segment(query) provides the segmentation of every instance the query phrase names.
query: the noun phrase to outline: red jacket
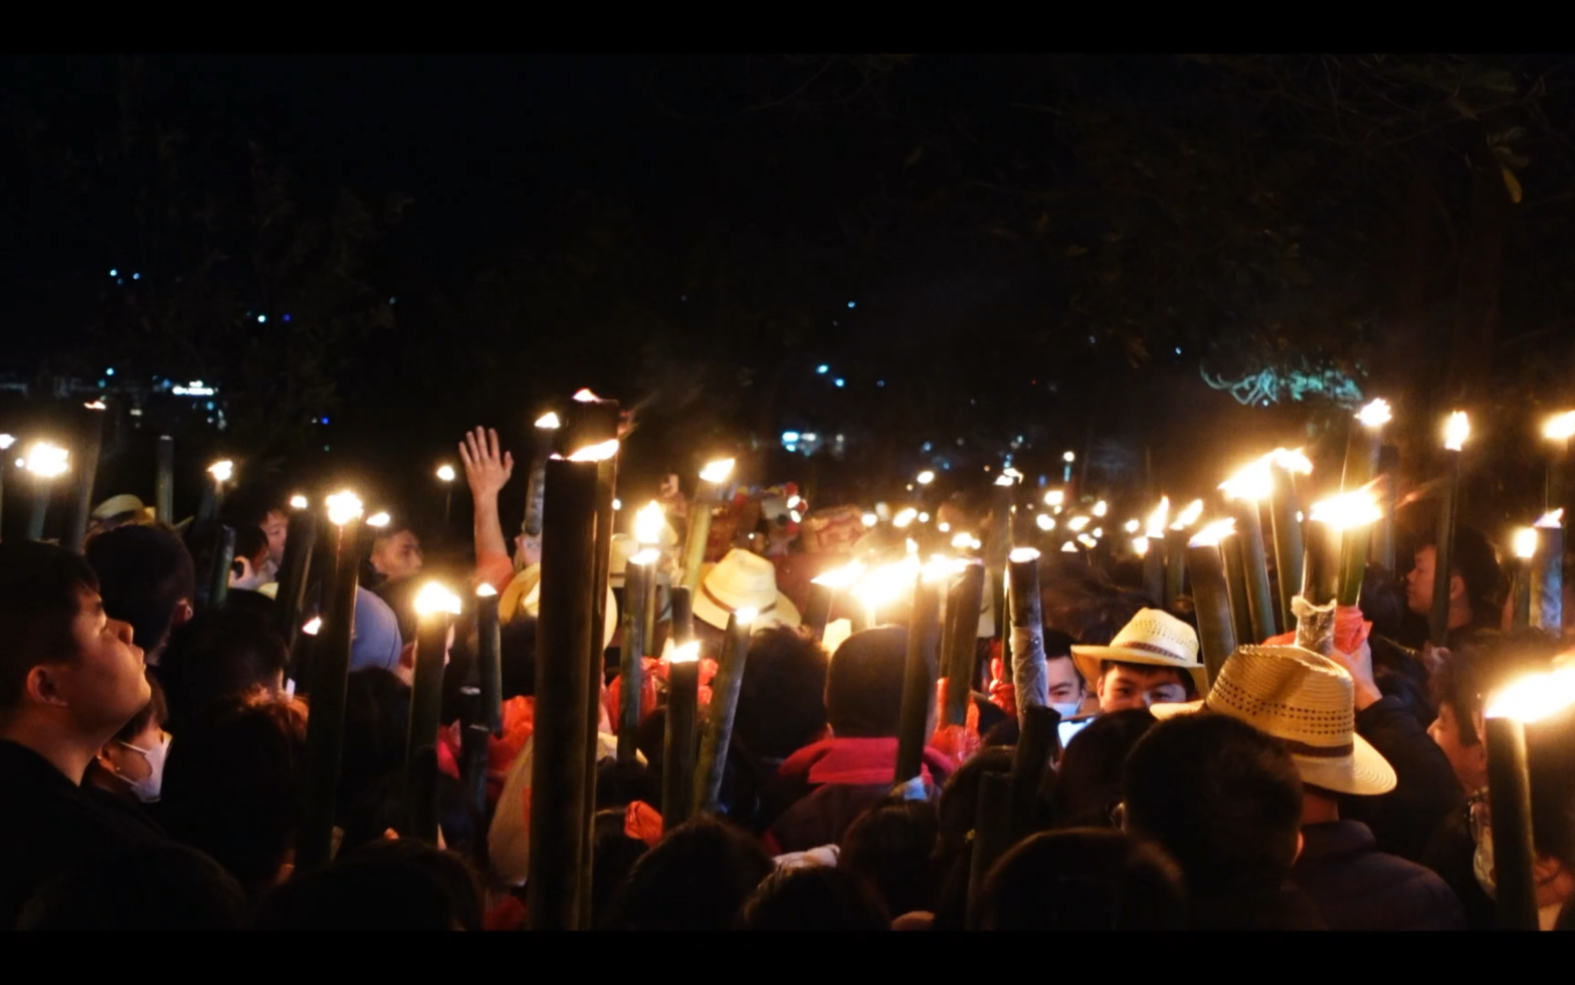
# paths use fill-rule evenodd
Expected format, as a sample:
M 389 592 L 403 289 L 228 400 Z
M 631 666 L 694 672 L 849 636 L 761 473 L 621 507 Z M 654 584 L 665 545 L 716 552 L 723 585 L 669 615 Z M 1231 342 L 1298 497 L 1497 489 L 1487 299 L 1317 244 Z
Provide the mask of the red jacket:
M 778 804 L 786 805 L 764 836 L 766 847 L 775 854 L 807 850 L 839 842 L 855 817 L 890 793 L 894 785 L 898 739 L 894 738 L 831 738 L 812 744 L 789 757 L 779 769 L 774 786 Z M 927 794 L 931 797 L 956 767 L 948 755 L 928 746 L 920 763 Z

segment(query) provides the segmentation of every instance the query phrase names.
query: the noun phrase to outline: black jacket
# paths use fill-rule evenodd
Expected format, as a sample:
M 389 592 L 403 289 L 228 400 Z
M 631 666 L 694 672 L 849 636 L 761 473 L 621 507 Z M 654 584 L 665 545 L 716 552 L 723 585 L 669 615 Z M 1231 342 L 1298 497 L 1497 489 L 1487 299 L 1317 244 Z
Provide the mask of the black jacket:
M 164 841 L 163 832 L 140 809 L 96 788 L 74 784 L 41 755 L 21 745 L 0 739 L 0 781 L 5 791 L 5 805 L 0 811 L 0 928 L 13 929 L 25 904 L 44 883 L 98 857 L 135 844 Z
M 1201 931 L 1296 931 L 1328 929 L 1316 905 L 1300 890 L 1291 885 L 1278 890 L 1210 896 L 1194 896 L 1189 905 L 1190 921 L 1193 929 Z
M 1304 847 L 1292 872 L 1292 880 L 1314 901 L 1331 931 L 1463 930 L 1467 928 L 1459 900 L 1453 890 L 1435 873 L 1420 865 L 1379 851 L 1373 833 L 1361 822 L 1344 820 L 1303 826 Z
M 1431 835 L 1448 816 L 1462 806 L 1464 799 L 1450 762 L 1425 729 L 1397 698 L 1387 696 L 1356 714 L 1356 730 L 1394 767 L 1398 783 L 1392 792 L 1378 796 L 1348 796 L 1341 798 L 1341 816 L 1367 825 L 1375 836 L 1378 850 L 1414 862 L 1422 861 Z
M 1467 930 L 1493 930 L 1496 922 L 1496 903 L 1482 888 L 1475 875 L 1475 859 L 1476 845 L 1472 835 L 1466 810 L 1462 808 L 1448 817 L 1435 833 L 1422 860 L 1425 865 L 1440 876 L 1456 894 L 1462 904 Z

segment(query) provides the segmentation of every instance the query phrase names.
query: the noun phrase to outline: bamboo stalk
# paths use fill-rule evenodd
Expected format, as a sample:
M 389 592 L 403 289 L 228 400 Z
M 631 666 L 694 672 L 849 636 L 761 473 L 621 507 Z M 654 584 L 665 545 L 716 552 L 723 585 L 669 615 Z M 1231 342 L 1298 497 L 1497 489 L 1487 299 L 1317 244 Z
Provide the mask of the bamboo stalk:
M 277 627 L 285 642 L 287 650 L 294 653 L 299 633 L 310 567 L 318 535 L 317 515 L 309 509 L 292 508 L 284 553 L 281 561 L 276 598 Z
M 1528 756 L 1524 724 L 1511 718 L 1489 718 L 1484 722 L 1488 761 L 1489 800 L 1492 817 L 1491 830 L 1495 876 L 1495 896 L 1498 930 L 1538 931 L 1539 926 L 1533 865 L 1535 860 Z
M 662 813 L 665 831 L 671 831 L 692 816 L 693 788 L 699 672 L 699 660 L 674 660 L 669 663 L 667 704 L 663 770 L 663 798 Z
M 945 724 L 961 726 L 966 724 L 968 708 L 971 700 L 977 648 L 978 630 L 985 586 L 985 570 L 980 564 L 968 565 L 953 589 L 948 602 L 948 619 L 952 626 L 951 649 L 947 659 L 947 682 Z
M 1059 748 L 1058 728 L 1061 715 L 1053 708 L 1046 705 L 1019 709 L 1020 732 L 1014 755 L 1012 774 L 1012 815 L 1011 836 L 1014 841 L 1023 839 L 1033 833 L 1038 792 L 1045 773 Z
M 1460 476 L 1460 452 L 1446 451 L 1448 457 L 1447 480 L 1442 488 L 1435 551 L 1434 584 L 1433 602 L 1430 613 L 1429 640 L 1436 647 L 1447 646 L 1453 559 L 1453 545 L 1458 504 Z
M 1304 535 L 1302 521 L 1297 517 L 1300 509 L 1295 477 L 1291 472 L 1273 465 L 1274 487 L 1271 500 L 1271 512 L 1280 608 L 1280 625 L 1285 632 L 1294 631 L 1297 620 L 1292 607 L 1292 600 L 1301 590 L 1304 578 Z
M 1556 638 L 1561 638 L 1563 633 L 1562 605 L 1563 591 L 1564 532 L 1562 523 L 1537 527 L 1538 546 L 1531 578 L 1531 617 L 1539 628 Z
M 1039 589 L 1039 552 L 1035 550 L 1013 551 L 1007 568 L 1011 614 L 1012 662 L 1015 666 L 1012 678 L 1019 718 L 1029 709 L 1048 706 L 1048 673 L 1045 653 L 1042 608 Z
M 206 594 L 207 606 L 212 609 L 222 609 L 226 602 L 236 543 L 236 530 L 228 525 L 219 525 L 216 535 L 217 546 L 208 574 L 208 584 Z
M 174 444 L 172 436 L 162 434 L 157 442 L 155 489 L 155 514 L 158 522 L 164 524 L 174 524 L 173 493 Z
M 967 926 L 971 931 L 978 929 L 985 880 L 994 864 L 1012 845 L 1011 830 L 1013 785 L 1009 775 L 997 772 L 986 772 L 981 775 L 972 849 L 968 891 Z
M 650 601 L 649 588 L 654 587 L 655 570 L 652 565 L 631 563 L 626 567 L 625 590 L 627 618 L 620 658 L 620 701 L 617 728 L 617 758 L 622 763 L 637 763 L 637 734 L 641 713 L 641 696 L 643 692 L 643 658 L 648 648 L 645 632 Z
M 894 783 L 899 785 L 921 775 L 924 748 L 929 736 L 934 698 L 941 615 L 941 588 L 920 578 L 916 580 L 912 615 L 906 643 L 906 657 L 899 727 L 897 762 Z
M 1242 538 L 1238 531 L 1220 543 L 1220 550 L 1225 563 L 1225 570 L 1229 584 L 1228 593 L 1237 640 L 1251 640 L 1254 635 Z
M 478 693 L 480 705 L 477 722 L 494 735 L 500 735 L 503 727 L 502 712 L 501 645 L 499 618 L 499 595 L 478 595 L 476 600 Z
M 739 621 L 738 612 L 730 613 L 716 675 L 711 685 L 711 701 L 695 774 L 694 812 L 719 812 L 721 789 L 725 772 L 726 760 L 749 649 L 751 623 Z
M 449 632 L 453 617 L 447 613 L 432 613 L 422 617 L 419 629 L 411 693 L 406 755 L 406 789 L 413 836 L 432 845 L 437 845 L 439 827 L 437 812 L 437 746 L 441 725 L 442 690 Z
M 1187 560 L 1191 578 L 1202 660 L 1206 665 L 1210 682 L 1214 680 L 1225 661 L 1236 649 L 1237 641 L 1220 548 L 1215 545 L 1204 544 L 1188 548 Z

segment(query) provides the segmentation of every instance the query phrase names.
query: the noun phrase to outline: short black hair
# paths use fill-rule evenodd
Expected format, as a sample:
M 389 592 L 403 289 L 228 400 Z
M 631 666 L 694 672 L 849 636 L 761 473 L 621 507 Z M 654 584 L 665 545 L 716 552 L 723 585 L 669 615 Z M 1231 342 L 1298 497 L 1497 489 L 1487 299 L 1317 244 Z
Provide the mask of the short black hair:
M 1133 748 L 1156 723 L 1155 717 L 1146 709 L 1127 709 L 1098 716 L 1076 734 L 1067 745 L 1056 773 L 1056 780 L 1051 796 L 1052 825 L 1057 828 L 1113 827 L 1112 812 L 1122 798 L 1122 768 Z
M 236 536 L 234 560 L 238 561 L 244 558 L 251 563 L 261 558 L 266 559 L 269 548 L 267 536 L 259 526 L 243 525 L 236 528 Z
M 1112 668 L 1120 668 L 1133 671 L 1141 675 L 1150 675 L 1167 671 L 1174 673 L 1184 688 L 1187 700 L 1194 700 L 1198 697 L 1195 678 L 1191 673 L 1182 668 L 1113 660 L 1100 660 L 1100 678 L 1104 678 Z
M 93 539 L 86 549 L 85 558 L 97 574 L 106 612 L 112 617 L 130 624 L 133 630 L 133 642 L 150 654 L 156 653 L 168 637 L 176 608 L 181 601 L 193 599 L 195 590 L 194 560 L 186 546 L 171 529 L 155 526 L 126 526 L 109 531 Z
M 881 898 L 863 877 L 850 870 L 818 865 L 778 869 L 764 879 L 745 903 L 739 918 L 739 929 L 751 931 L 890 931 L 891 916 Z
M 1125 813 L 1133 833 L 1156 841 L 1178 862 L 1195 897 L 1209 897 L 1241 892 L 1277 891 L 1288 877 L 1296 856 L 1303 805 L 1303 790 L 1296 764 L 1280 741 L 1231 716 L 1205 713 L 1182 715 L 1154 726 L 1138 741 L 1124 768 Z
M 851 634 L 837 649 L 831 660 L 827 676 L 825 695 L 827 718 L 835 734 L 843 738 L 876 738 L 897 736 L 900 719 L 906 651 L 907 630 L 900 626 L 883 626 Z
M 730 930 L 744 902 L 775 867 L 771 858 L 757 840 L 727 822 L 702 814 L 677 827 L 634 865 L 625 884 L 615 895 L 606 918 L 607 929 Z
M 862 876 L 874 886 L 893 915 L 933 909 L 939 874 L 933 856 L 939 832 L 939 818 L 936 805 L 930 801 L 887 798 L 868 809 L 854 820 L 843 837 L 837 864 Z
M 293 878 L 261 902 L 252 927 L 267 930 L 332 930 L 445 931 L 480 928 L 480 906 L 473 874 L 459 857 L 412 838 L 371 842 L 350 851 L 323 870 Z
M 959 766 L 944 783 L 938 803 L 939 839 L 937 849 L 941 855 L 951 856 L 965 848 L 977 821 L 979 790 L 983 775 L 988 772 L 1010 773 L 1014 759 L 1014 750 L 1001 747 L 988 747 L 982 749 Z
M 1180 869 L 1161 849 L 1108 829 L 1074 829 L 1036 834 L 1007 852 L 988 874 L 981 899 L 982 926 L 1001 931 L 1141 931 L 1186 929 L 1185 888 Z
M 1464 583 L 1467 599 L 1473 610 L 1473 618 L 1479 621 L 1497 624 L 1504 597 L 1503 574 L 1493 547 L 1483 534 L 1471 527 L 1456 526 L 1452 546 L 1452 575 L 1459 575 Z M 1437 547 L 1436 536 L 1422 542 L 1422 547 Z
M 171 842 L 147 844 L 99 858 L 42 886 L 22 911 L 17 930 L 110 931 L 239 930 L 245 914 L 246 898 L 241 886 L 217 862 L 193 848 Z
M 827 654 L 816 639 L 801 629 L 777 626 L 753 633 L 743 673 L 734 725 L 735 733 L 752 755 L 782 760 L 821 735 L 827 723 L 825 697 L 829 665 Z
M 0 646 L 0 719 L 20 704 L 28 673 L 42 663 L 68 661 L 76 655 L 71 629 L 79 611 L 79 591 L 99 591 L 98 577 L 85 560 L 62 547 L 26 541 L 0 543 Z
M 202 612 L 173 633 L 157 672 L 168 701 L 172 732 L 177 732 L 184 721 L 198 715 L 216 703 L 274 683 L 287 663 L 287 652 L 282 638 L 270 621 L 249 610 L 224 608 Z

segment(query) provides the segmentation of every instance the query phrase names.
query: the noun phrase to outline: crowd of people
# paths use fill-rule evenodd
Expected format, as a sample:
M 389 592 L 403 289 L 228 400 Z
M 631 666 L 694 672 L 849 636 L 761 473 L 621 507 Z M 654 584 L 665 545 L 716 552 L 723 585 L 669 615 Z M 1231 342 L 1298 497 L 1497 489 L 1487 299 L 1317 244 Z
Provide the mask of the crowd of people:
M 668 489 L 657 628 L 639 694 L 624 694 L 618 675 L 622 573 L 635 544 L 615 537 L 592 842 L 591 925 L 608 930 L 1481 930 L 1496 920 L 1483 701 L 1507 682 L 1560 664 L 1560 640 L 1536 631 L 1507 631 L 1503 576 L 1489 541 L 1462 527 L 1448 572 L 1435 572 L 1433 547 L 1421 544 L 1406 578 L 1370 566 L 1359 606 L 1340 609 L 1332 652 L 1317 653 L 1280 638 L 1240 646 L 1209 681 L 1185 595 L 1169 608 L 1143 594 L 1141 571 L 1047 554 L 1041 565 L 1047 692 L 1065 738 L 1017 811 L 1026 820 L 988 866 L 976 865 L 980 812 L 999 774 L 1011 774 L 1021 728 L 990 610 L 981 619 L 966 726 L 931 723 L 918 779 L 895 783 L 908 633 L 901 611 L 830 641 L 805 626 L 807 576 L 844 558 L 805 550 L 812 536 L 779 489 L 720 508 L 693 612 L 704 653 L 714 659 L 732 612 L 756 610 L 717 810 L 668 826 L 662 818 L 669 586 L 678 578 L 688 505 Z M 436 845 L 412 837 L 404 779 L 423 554 L 419 532 L 393 523 L 377 533 L 358 590 L 331 864 L 295 874 L 311 696 L 298 694 L 273 607 L 290 521 L 283 504 L 238 520 L 232 587 L 221 606 L 200 605 L 204 528 L 160 526 L 129 496 L 105 501 L 82 555 L 37 541 L 0 543 L 0 765 L 8 794 L 0 819 L 0 925 L 24 929 L 526 929 L 540 538 L 522 533 L 509 546 L 498 502 L 515 469 L 495 434 L 478 429 L 459 447 L 475 508 L 471 579 L 499 593 L 504 722 L 490 740 L 482 803 L 462 783 L 460 717 L 476 654 L 475 630 L 456 632 L 446 671 Z M 1567 712 L 1527 727 L 1537 906 L 1543 930 L 1575 928 L 1575 716 Z M 1424 643 L 1435 576 L 1451 579 L 1448 648 Z M 623 701 L 639 702 L 638 757 L 619 761 L 614 727 Z M 954 502 L 947 517 L 959 529 L 987 529 L 985 510 Z M 712 658 L 702 661 L 701 716 L 711 707 Z

